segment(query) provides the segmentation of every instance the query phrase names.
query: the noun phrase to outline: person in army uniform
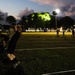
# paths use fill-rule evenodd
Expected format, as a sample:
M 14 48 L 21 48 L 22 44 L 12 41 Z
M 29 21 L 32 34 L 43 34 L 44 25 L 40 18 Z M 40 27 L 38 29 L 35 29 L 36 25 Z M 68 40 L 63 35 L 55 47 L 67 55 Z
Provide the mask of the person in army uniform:
M 14 24 L 14 28 L 15 32 L 11 39 L 10 38 L 9 44 L 7 50 L 7 56 L 12 63 L 14 63 L 14 67 L 16 67 L 20 62 L 17 60 L 15 54 L 14 56 L 15 47 L 16 49 L 16 44 L 19 39 L 21 35 L 21 30 L 22 32 L 21 25 L 19 24 L 15 25 Z

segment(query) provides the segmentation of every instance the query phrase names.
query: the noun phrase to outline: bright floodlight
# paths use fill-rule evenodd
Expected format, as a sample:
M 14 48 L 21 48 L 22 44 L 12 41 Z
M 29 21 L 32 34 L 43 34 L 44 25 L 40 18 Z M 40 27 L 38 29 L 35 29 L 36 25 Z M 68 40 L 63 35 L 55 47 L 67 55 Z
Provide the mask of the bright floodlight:
M 60 9 L 56 9 L 56 11 L 55 9 L 56 13 L 60 13 Z

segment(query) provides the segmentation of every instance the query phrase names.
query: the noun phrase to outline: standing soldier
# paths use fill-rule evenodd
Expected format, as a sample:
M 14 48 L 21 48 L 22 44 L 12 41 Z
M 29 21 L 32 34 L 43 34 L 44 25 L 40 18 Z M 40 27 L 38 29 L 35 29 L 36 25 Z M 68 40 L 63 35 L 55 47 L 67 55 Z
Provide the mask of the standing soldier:
M 57 29 L 57 37 L 59 37 L 59 29 Z
M 74 27 L 72 30 L 72 35 L 74 38 Z

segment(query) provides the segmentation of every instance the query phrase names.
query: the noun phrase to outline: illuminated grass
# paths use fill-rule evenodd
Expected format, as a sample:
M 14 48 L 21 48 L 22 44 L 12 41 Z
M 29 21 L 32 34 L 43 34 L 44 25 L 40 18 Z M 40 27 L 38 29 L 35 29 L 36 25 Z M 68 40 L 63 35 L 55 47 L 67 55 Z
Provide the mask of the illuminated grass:
M 37 35 L 35 34 L 42 35 L 56 35 L 58 33 L 54 32 L 22 32 L 22 34 L 34 34 Z M 72 32 L 65 32 L 65 37 L 66 35 L 71 36 L 72 34 Z M 63 35 L 62 31 L 61 33 L 60 31 L 59 35 Z
M 17 52 L 16 50 L 15 54 L 17 58 L 21 63 L 21 64 L 24 68 L 25 69 L 25 73 L 28 75 L 40 75 L 46 73 L 50 73 L 60 71 L 75 69 L 75 37 L 73 37 L 72 38 L 71 33 L 65 33 L 66 35 L 66 37 L 60 36 L 61 37 L 56 37 L 55 33 L 55 31 L 53 35 L 53 32 L 51 36 L 50 33 L 51 32 L 24 32 L 21 37 L 17 43 L 17 48 L 16 46 Z M 18 49 L 26 49 L 23 51 L 18 51 Z M 65 74 L 68 75 L 75 75 L 74 73 L 72 74 Z M 31 50 L 25 50 L 27 49 L 33 49 Z M 1 70 L 4 68 L 1 68 L 0 72 L 1 74 Z M 55 48 L 57 47 L 62 47 L 60 48 Z M 60 33 L 61 35 L 63 34 L 61 33 Z M 37 47 L 38 49 L 38 50 L 36 49 Z M 68 48 L 63 48 L 66 47 Z M 40 49 L 43 48 L 42 50 Z M 6 69 L 5 67 L 4 69 Z M 35 35 L 36 34 L 38 35 Z
M 28 32 L 26 33 L 25 31 L 25 34 L 21 36 L 21 37 L 17 44 L 17 48 L 20 49 L 26 49 L 23 51 L 17 51 L 16 54 L 17 57 L 21 62 L 25 69 L 26 74 L 29 75 L 42 75 L 42 74 L 55 72 L 67 70 L 75 69 L 75 59 L 74 61 L 75 57 L 75 38 L 71 37 L 70 35 L 65 37 L 61 36 L 63 37 L 56 37 L 55 35 L 51 36 L 48 31 L 47 33 L 45 32 L 46 33 L 42 32 L 40 33 L 43 33 L 39 35 L 39 32 Z M 33 49 L 31 50 L 25 50 L 27 49 Z M 62 47 L 62 48 L 56 48 L 57 47 Z M 70 75 L 72 74 L 68 74 L 66 75 Z M 66 47 L 68 48 L 63 48 L 64 47 Z M 34 34 L 38 33 L 37 34 L 37 35 Z M 38 50 L 36 49 L 37 47 L 38 49 Z M 54 49 L 51 49 L 52 47 Z M 73 75 L 75 74 L 73 73 L 72 73 Z M 40 49 L 43 48 L 42 50 Z M 50 49 L 48 49 L 49 47 Z M 25 35 L 26 34 L 28 35 Z
M 25 34 L 29 35 L 27 34 L 32 34 L 37 35 L 35 34 L 40 35 L 54 35 L 54 36 L 58 34 L 55 32 L 22 32 L 23 36 Z M 68 36 L 66 35 L 71 36 L 72 36 L 72 32 L 65 32 L 65 34 L 63 35 Z M 59 32 L 59 36 L 62 35 L 64 34 L 61 32 Z M 3 34 L 8 34 L 4 32 L 3 32 Z

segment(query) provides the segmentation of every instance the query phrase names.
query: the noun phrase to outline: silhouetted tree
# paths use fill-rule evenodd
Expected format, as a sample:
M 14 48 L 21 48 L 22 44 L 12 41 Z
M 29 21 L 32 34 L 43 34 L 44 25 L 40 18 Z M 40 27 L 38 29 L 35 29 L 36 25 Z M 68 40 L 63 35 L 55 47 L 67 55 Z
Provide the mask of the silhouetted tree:
M 23 28 L 33 28 L 37 29 L 38 28 L 42 28 L 49 27 L 51 18 L 50 14 L 47 12 L 44 12 L 40 13 L 33 13 L 27 16 L 23 16 L 20 21 L 20 22 L 23 26 Z
M 68 16 L 63 17 L 61 20 L 60 19 L 62 26 L 63 26 L 67 28 L 71 28 L 74 24 L 74 20 L 70 17 Z
M 0 20 L 3 20 L 2 16 L 3 16 L 2 12 L 0 12 Z
M 6 19 L 6 20 L 9 24 L 14 25 L 16 24 L 16 19 L 12 16 L 8 16 Z
M 24 30 L 28 29 L 29 25 L 28 20 L 28 16 L 23 16 L 20 21 L 21 26 L 22 24 L 22 29 Z
M 51 16 L 50 27 L 51 28 L 56 28 L 55 23 L 55 16 Z
M 57 15 L 56 11 L 53 11 L 52 13 L 53 15 Z
M 35 28 L 39 28 L 42 27 L 40 28 L 48 27 L 48 26 L 50 23 L 51 18 L 49 13 L 47 12 L 44 12 L 40 13 L 34 13 L 30 15 L 29 15 L 28 19 L 31 26 Z

